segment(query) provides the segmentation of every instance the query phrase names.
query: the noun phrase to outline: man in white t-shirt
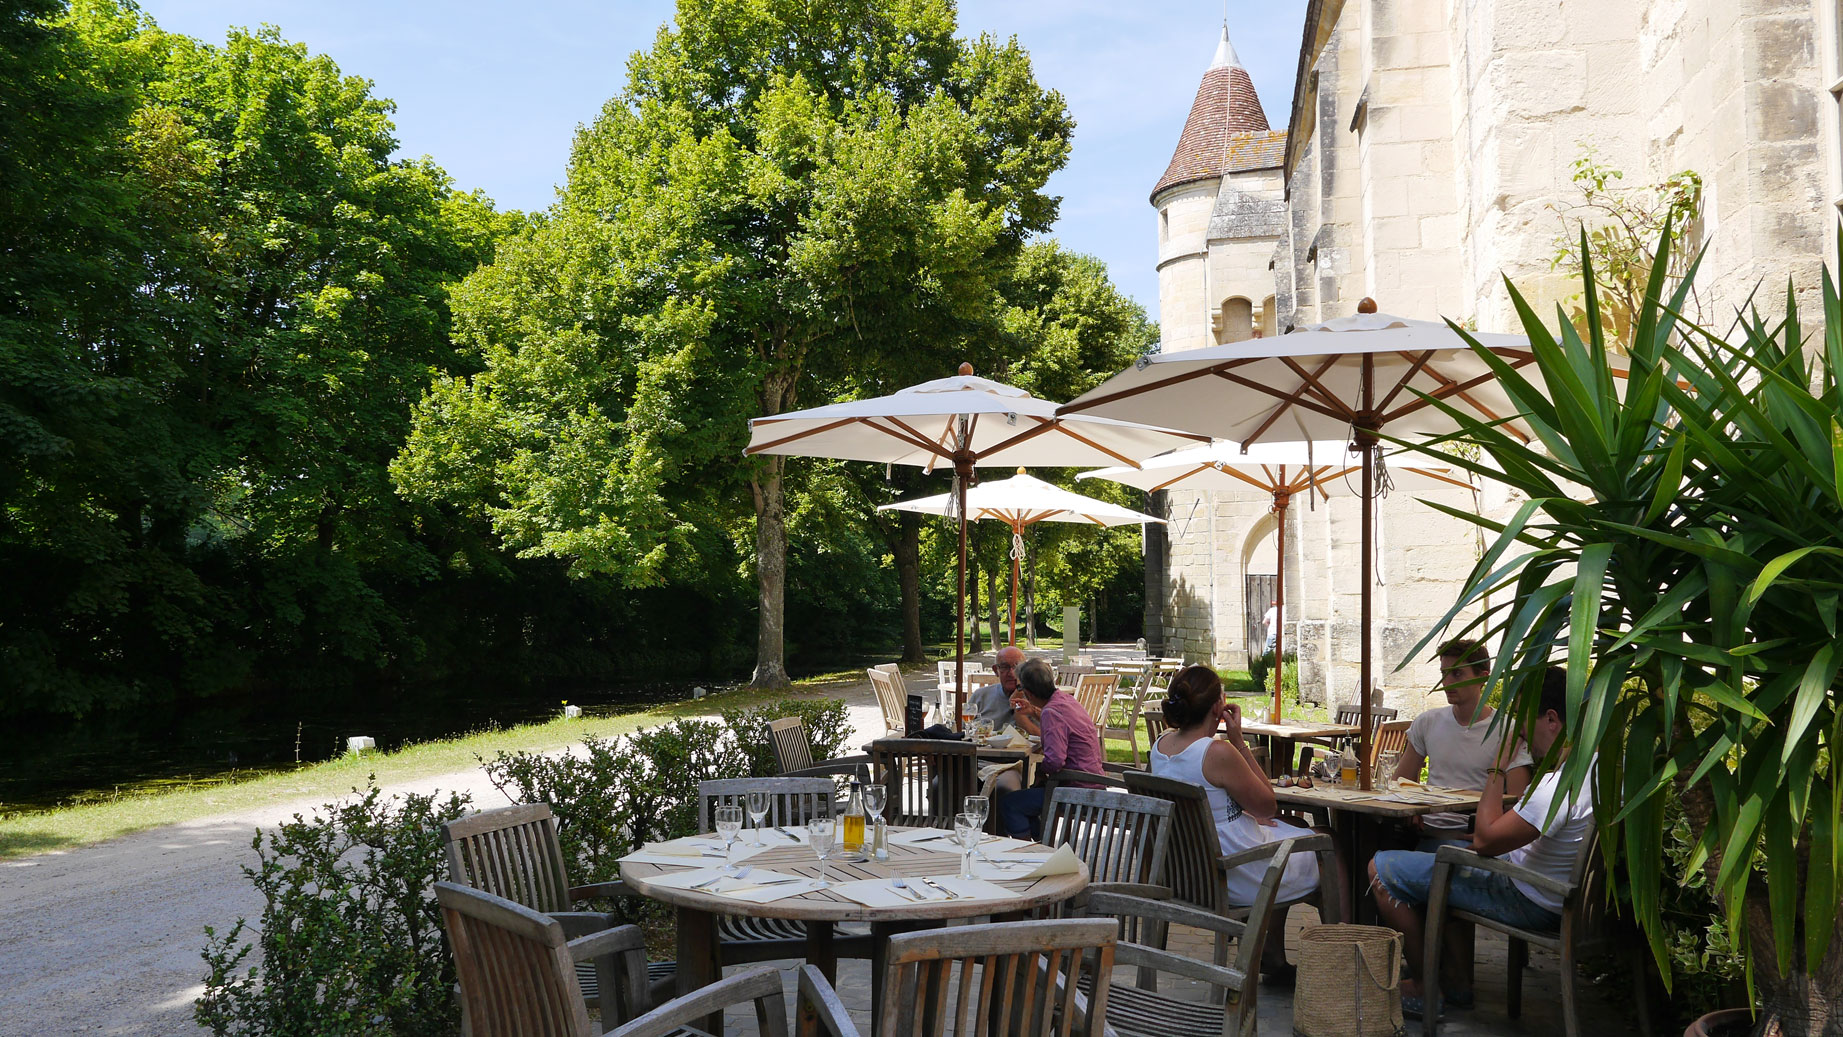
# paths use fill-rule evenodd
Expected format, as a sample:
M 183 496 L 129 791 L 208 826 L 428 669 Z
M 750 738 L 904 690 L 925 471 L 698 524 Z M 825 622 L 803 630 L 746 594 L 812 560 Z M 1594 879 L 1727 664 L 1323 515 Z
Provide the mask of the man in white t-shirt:
M 1470 847 L 1482 856 L 1499 857 L 1561 882 L 1568 882 L 1580 854 L 1585 850 L 1596 825 L 1590 801 L 1572 796 L 1555 809 L 1560 779 L 1559 769 L 1549 772 L 1510 809 L 1505 808 L 1507 769 L 1500 763 L 1490 766 Z M 1423 912 L 1429 899 L 1435 854 L 1415 851 L 1382 851 L 1373 858 L 1369 868 L 1381 920 L 1403 933 L 1409 976 L 1417 972 L 1422 962 Z M 1560 924 L 1560 900 L 1524 882 L 1469 867 L 1454 873 L 1446 902 L 1454 909 L 1474 913 L 1533 931 L 1557 931 Z M 1536 757 L 1546 757 L 1565 729 L 1566 671 L 1553 667 L 1544 674 L 1538 717 L 1528 731 L 1529 747 Z M 1403 978 L 1404 1012 L 1421 1013 L 1418 978 Z M 1454 988 L 1443 1000 L 1447 1006 L 1470 1007 L 1473 993 L 1468 985 Z M 1453 963 L 1455 955 L 1447 952 L 1442 959 Z M 1450 937 L 1456 928 L 1445 927 Z
M 1427 763 L 1429 784 L 1450 788 L 1483 789 L 1489 769 L 1498 765 L 1509 731 L 1502 726 L 1492 730 L 1493 709 L 1481 701 L 1490 666 L 1488 650 L 1473 640 L 1455 639 L 1440 648 L 1441 680 L 1449 708 L 1427 710 L 1414 719 L 1407 733 L 1407 743 L 1395 776 L 1418 781 L 1423 760 Z M 1443 842 L 1462 844 L 1468 841 L 1472 818 L 1466 814 L 1443 812 L 1417 818 L 1424 837 L 1419 849 L 1431 851 Z M 1509 771 L 1505 785 L 1510 795 L 1521 793 L 1528 785 L 1532 762 L 1528 752 L 1518 745 L 1505 766 Z
M 1275 599 L 1263 614 L 1264 639 L 1263 654 L 1273 653 L 1277 643 L 1277 633 L 1279 624 L 1278 603 Z

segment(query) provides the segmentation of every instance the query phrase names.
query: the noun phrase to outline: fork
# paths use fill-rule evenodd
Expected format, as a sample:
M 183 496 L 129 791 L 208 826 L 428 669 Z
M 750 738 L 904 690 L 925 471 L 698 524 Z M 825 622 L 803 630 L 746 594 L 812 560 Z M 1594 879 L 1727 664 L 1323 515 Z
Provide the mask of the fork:
M 901 895 L 907 899 L 918 902 L 926 899 L 917 892 L 910 889 L 905 879 L 900 876 L 893 876 L 891 880 L 892 888 Z
M 701 891 L 713 888 L 725 878 L 743 879 L 752 870 L 752 866 L 744 865 L 734 875 L 720 874 L 702 882 L 687 887 L 688 889 Z

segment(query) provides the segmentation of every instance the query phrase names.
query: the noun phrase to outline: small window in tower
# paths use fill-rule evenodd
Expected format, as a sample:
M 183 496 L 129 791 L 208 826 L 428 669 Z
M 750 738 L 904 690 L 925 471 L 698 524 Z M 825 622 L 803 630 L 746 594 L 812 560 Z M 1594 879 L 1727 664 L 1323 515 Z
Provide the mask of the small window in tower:
M 1159 240 L 1161 245 L 1166 243 L 1168 239 L 1168 212 L 1161 210 L 1159 216 Z

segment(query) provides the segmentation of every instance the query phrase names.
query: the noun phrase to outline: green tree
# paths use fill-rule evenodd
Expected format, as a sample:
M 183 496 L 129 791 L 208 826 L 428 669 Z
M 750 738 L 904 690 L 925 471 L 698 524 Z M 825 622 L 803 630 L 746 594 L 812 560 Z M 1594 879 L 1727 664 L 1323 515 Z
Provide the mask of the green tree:
M 714 540 L 740 491 L 753 503 L 753 575 L 758 585 L 757 685 L 782 684 L 788 510 L 781 458 L 740 461 L 748 419 L 839 396 L 895 389 L 885 379 L 929 356 L 930 375 L 945 369 L 955 349 L 991 327 L 993 290 L 1026 238 L 1051 226 L 1057 203 L 1041 187 L 1067 157 L 1071 124 L 1059 95 L 1039 89 L 1017 43 L 958 40 L 947 0 L 847 0 L 822 6 L 785 0 L 684 0 L 651 49 L 630 59 L 628 86 L 577 139 L 559 205 L 457 293 L 460 335 L 485 368 L 476 377 L 441 382 L 419 408 L 416 431 L 396 467 L 400 487 L 413 498 L 453 500 L 486 516 L 515 551 L 568 557 L 576 571 L 612 574 L 631 587 L 715 574 L 729 556 Z

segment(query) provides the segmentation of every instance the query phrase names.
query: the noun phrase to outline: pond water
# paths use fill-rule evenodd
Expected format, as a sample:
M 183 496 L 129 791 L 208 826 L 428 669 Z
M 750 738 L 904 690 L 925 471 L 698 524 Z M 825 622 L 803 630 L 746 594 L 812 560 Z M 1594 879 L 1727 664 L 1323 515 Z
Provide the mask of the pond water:
M 317 695 L 278 703 L 196 704 L 184 709 L 158 706 L 66 723 L 13 726 L 0 753 L 0 816 L 243 778 L 325 760 L 344 752 L 348 735 L 373 736 L 380 750 L 552 718 L 559 714 L 565 699 L 589 715 L 616 715 L 691 696 L 691 682 L 638 682 L 536 689 L 472 688 L 389 688 Z

